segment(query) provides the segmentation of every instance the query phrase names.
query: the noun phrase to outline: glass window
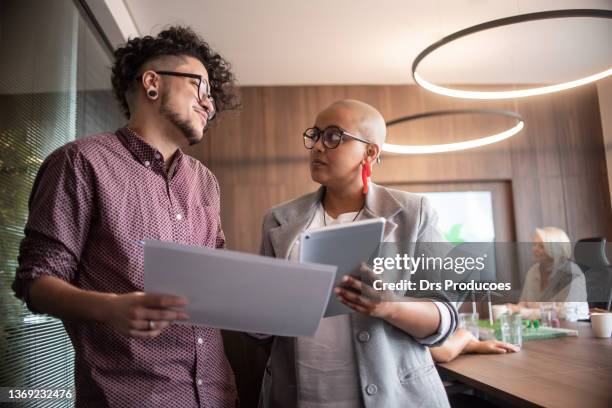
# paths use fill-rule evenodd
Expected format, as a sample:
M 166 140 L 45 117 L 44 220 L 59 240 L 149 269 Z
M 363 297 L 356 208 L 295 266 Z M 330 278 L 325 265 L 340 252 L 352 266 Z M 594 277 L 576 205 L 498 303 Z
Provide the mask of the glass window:
M 34 178 L 41 163 L 49 153 L 75 138 L 106 130 L 113 130 L 121 126 L 124 120 L 113 97 L 110 84 L 111 54 L 88 19 L 72 0 L 2 0 L 0 4 L 0 53 L 2 60 L 0 67 L 0 317 L 0 385 L 25 388 L 73 387 L 73 350 L 61 322 L 48 316 L 31 314 L 19 300 L 15 298 L 11 287 L 17 265 L 18 250 L 28 212 L 28 200 Z

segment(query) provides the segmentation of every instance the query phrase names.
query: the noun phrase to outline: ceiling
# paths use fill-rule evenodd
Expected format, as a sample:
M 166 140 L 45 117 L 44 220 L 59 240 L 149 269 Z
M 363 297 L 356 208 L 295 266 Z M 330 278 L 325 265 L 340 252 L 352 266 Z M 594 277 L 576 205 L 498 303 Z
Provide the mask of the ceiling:
M 490 20 L 530 12 L 569 8 L 595 8 L 612 9 L 612 0 L 449 0 L 427 1 L 403 0 L 311 0 L 307 1 L 287 0 L 176 0 L 122 0 L 140 35 L 155 34 L 168 25 L 181 24 L 192 26 L 220 53 L 231 62 L 241 85 L 360 84 L 411 84 L 410 64 L 421 50 L 444 36 L 466 27 Z M 604 70 L 612 66 L 612 20 L 579 18 L 541 21 L 492 30 L 463 39 L 444 47 L 423 62 L 421 73 L 428 80 L 449 84 L 506 84 L 562 82 Z

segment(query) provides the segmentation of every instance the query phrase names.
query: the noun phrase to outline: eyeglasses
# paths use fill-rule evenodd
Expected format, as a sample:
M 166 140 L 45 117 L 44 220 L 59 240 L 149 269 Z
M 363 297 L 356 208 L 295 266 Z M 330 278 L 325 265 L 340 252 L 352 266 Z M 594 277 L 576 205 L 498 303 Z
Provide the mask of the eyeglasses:
M 177 72 L 173 71 L 152 71 L 159 75 L 163 75 L 181 77 L 191 78 L 199 80 L 197 82 L 193 82 L 193 85 L 197 87 L 197 94 L 199 103 L 202 103 L 203 99 L 208 99 L 212 105 L 212 109 L 208 113 L 208 120 L 211 121 L 215 117 L 216 111 L 214 100 L 211 94 L 211 89 L 210 85 L 207 80 L 204 79 L 202 75 L 190 73 Z M 136 76 L 135 80 L 141 80 L 143 75 L 141 75 L 137 77 Z
M 344 138 L 349 138 L 368 144 L 371 142 L 356 136 L 337 126 L 330 126 L 322 130 L 316 127 L 306 129 L 303 134 L 303 141 L 306 149 L 312 149 L 321 137 L 323 145 L 328 149 L 334 149 L 338 147 Z

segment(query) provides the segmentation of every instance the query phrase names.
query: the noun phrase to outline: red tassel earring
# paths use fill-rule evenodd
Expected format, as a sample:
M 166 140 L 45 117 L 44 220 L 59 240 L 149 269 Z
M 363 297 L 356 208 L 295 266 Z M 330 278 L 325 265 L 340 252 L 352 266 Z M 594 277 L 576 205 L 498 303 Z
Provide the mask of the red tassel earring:
M 366 161 L 362 166 L 362 171 L 363 193 L 364 195 L 368 193 L 368 180 L 372 173 L 371 167 L 370 163 Z

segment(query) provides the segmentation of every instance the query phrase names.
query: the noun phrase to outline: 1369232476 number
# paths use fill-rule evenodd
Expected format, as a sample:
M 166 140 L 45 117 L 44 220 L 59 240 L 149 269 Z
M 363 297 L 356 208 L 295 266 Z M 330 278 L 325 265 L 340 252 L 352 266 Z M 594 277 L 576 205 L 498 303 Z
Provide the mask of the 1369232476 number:
M 2 387 L 0 390 L 0 402 L 10 402 L 22 400 L 47 400 L 51 399 L 55 400 L 64 399 L 74 399 L 75 394 L 73 388 L 58 388 L 38 389 L 18 388 Z

